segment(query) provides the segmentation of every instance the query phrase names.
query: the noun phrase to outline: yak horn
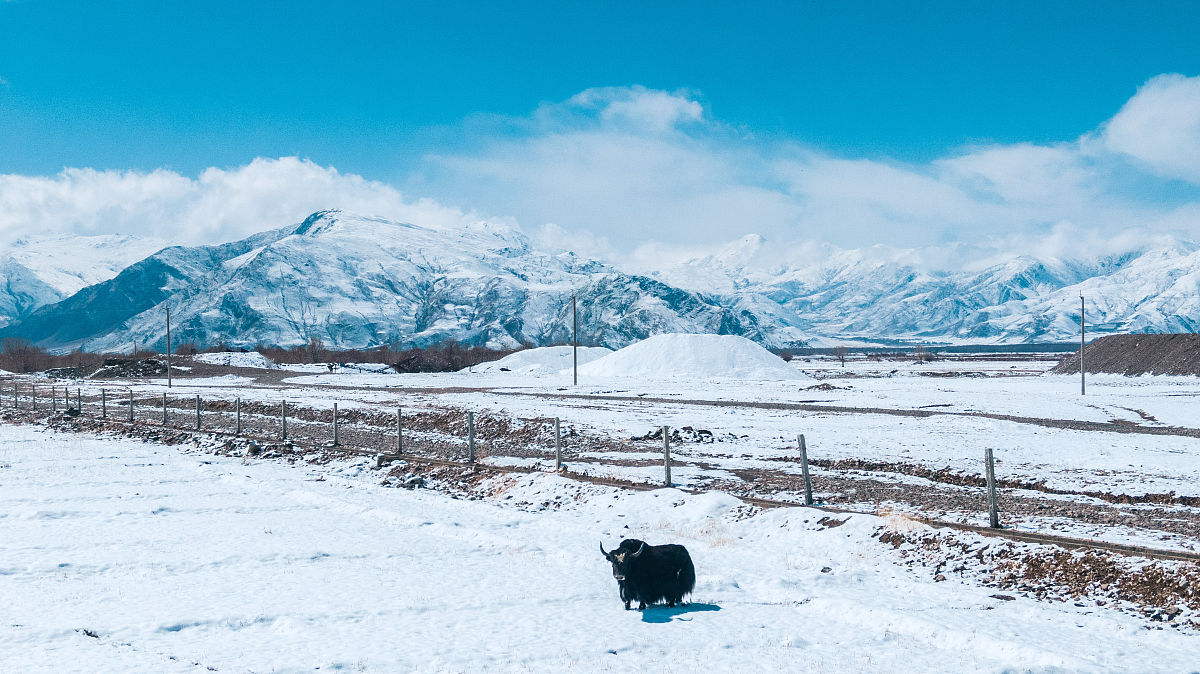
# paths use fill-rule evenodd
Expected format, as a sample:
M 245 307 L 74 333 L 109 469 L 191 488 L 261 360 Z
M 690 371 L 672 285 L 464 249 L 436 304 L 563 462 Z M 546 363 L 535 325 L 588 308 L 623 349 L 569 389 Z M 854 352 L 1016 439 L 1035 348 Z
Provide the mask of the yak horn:
M 603 555 L 607 557 L 608 555 L 609 557 L 609 553 L 604 550 L 602 540 L 600 543 L 600 549 Z
M 639 548 L 637 552 L 633 553 L 632 557 L 637 557 L 641 555 L 646 547 L 646 543 L 643 542 L 641 546 Z

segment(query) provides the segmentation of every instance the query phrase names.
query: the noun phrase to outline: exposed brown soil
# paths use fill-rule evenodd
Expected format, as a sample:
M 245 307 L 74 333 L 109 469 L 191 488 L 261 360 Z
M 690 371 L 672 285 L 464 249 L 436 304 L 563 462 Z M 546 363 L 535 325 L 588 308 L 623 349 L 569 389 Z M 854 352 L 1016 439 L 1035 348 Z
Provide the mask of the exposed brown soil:
M 941 531 L 931 532 L 921 527 L 907 526 L 901 516 L 897 526 L 883 526 L 878 533 L 879 540 L 893 546 L 905 558 L 928 568 L 936 580 L 944 580 L 946 573 L 959 574 L 969 579 L 978 578 L 987 585 L 1046 601 L 1083 601 L 1135 613 L 1149 620 L 1178 628 L 1200 629 L 1200 563 L 1178 561 L 1146 561 L 1101 551 L 1069 551 L 1049 546 L 1033 546 L 1005 541 L 982 543 L 975 540 L 964 540 L 954 532 Z M 992 595 L 995 599 L 1010 600 L 1012 596 Z
M 946 519 L 969 520 L 986 511 L 986 491 L 976 488 L 962 489 L 937 484 L 901 483 L 887 480 L 885 476 L 818 473 L 812 476 L 812 485 L 819 502 L 844 508 L 873 512 L 883 508 L 903 508 L 911 512 L 934 515 Z M 1152 507 L 1129 508 L 1063 499 L 1034 497 L 1001 492 L 1000 498 L 1001 521 L 1034 518 L 1054 518 L 1097 527 L 1121 526 L 1200 539 L 1200 512 Z M 748 497 L 786 498 L 797 502 L 804 489 L 803 478 L 798 475 L 756 469 L 733 471 L 740 481 L 716 480 L 706 483 L 704 487 Z
M 1134 376 L 1145 374 L 1166 375 L 1187 375 L 1200 376 L 1200 334 L 1147 334 L 1107 335 L 1088 343 L 1084 348 L 1083 359 L 1086 373 L 1110 373 Z M 1062 359 L 1051 371 L 1058 374 L 1078 373 L 1080 368 L 1080 355 L 1078 351 Z

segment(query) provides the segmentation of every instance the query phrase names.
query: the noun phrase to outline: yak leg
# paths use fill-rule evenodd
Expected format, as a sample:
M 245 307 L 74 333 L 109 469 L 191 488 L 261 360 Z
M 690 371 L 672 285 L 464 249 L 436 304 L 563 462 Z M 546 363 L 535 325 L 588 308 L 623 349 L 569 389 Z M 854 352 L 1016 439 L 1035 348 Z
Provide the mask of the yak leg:
M 639 601 L 638 611 L 639 610 L 645 610 L 646 606 L 645 602 L 641 601 Z
M 625 610 L 630 610 L 630 600 L 625 600 L 624 605 Z

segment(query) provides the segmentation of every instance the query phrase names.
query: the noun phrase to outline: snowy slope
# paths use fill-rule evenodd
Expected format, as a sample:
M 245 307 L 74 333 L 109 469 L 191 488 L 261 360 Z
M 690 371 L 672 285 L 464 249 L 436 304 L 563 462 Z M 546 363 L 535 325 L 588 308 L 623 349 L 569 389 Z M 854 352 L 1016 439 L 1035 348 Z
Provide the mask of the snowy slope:
M 164 244 L 160 240 L 123 235 L 79 236 L 67 235 L 21 238 L 0 251 L 0 326 L 19 320 L 35 309 L 61 300 L 88 286 L 113 278 L 124 268 L 162 248 Z
M 880 247 L 845 251 L 826 245 L 813 245 L 807 256 L 818 261 L 794 266 L 778 265 L 779 256 L 765 240 L 749 235 L 711 255 L 700 257 L 657 273 L 656 277 L 681 287 L 733 295 L 748 303 L 757 298 L 767 298 L 817 344 L 825 338 L 856 338 L 866 341 L 911 340 L 990 343 L 1069 341 L 1078 335 L 1078 297 L 1082 292 L 1088 299 L 1092 332 L 1190 332 L 1200 327 L 1197 281 L 1200 277 L 1200 249 L 1186 241 L 1159 248 L 1138 249 L 1095 259 L 1065 260 L 1051 257 L 1021 256 L 975 271 L 929 271 L 917 262 L 929 253 Z
M 490 500 L 452 499 L 436 493 L 379 486 L 379 474 L 358 465 L 298 466 L 183 453 L 180 449 L 132 441 L 69 436 L 6 426 L 0 430 L 0 534 L 6 544 L 0 578 L 6 618 L 0 626 L 0 662 L 12 672 L 397 671 L 447 672 L 744 671 L 894 671 L 900 662 L 906 671 L 1187 671 L 1194 668 L 1197 636 L 1190 629 L 1147 630 L 1145 620 L 1092 605 L 995 598 L 996 589 L 957 579 L 936 583 L 928 570 L 905 568 L 890 545 L 876 539 L 886 520 L 859 514 L 830 529 L 817 522 L 827 513 L 792 507 L 748 516 L 738 500 L 722 494 L 691 495 L 673 489 L 631 494 L 545 474 L 495 479 Z M 687 606 L 625 612 L 598 544 L 611 547 L 624 537 L 686 544 L 697 566 L 697 586 Z
M 778 357 L 745 337 L 732 335 L 690 334 L 662 334 L 645 339 L 580 367 L 580 374 L 592 377 L 610 377 L 722 379 L 775 380 L 803 379 L 807 377 Z
M 38 311 L 6 334 L 16 334 L 54 348 L 125 349 L 134 341 L 161 347 L 165 341 L 164 309 L 171 307 L 174 341 L 249 347 L 259 343 L 297 346 L 317 337 L 334 349 L 388 344 L 422 345 L 452 340 L 508 348 L 565 341 L 569 334 L 571 296 L 578 295 L 582 342 L 615 348 L 659 332 L 723 332 L 752 335 L 768 344 L 802 344 L 804 336 L 782 318 L 760 316 L 723 304 L 720 298 L 687 291 L 568 254 L 551 255 L 535 249 L 521 232 L 501 224 L 481 222 L 462 228 L 432 228 L 328 211 L 313 214 L 302 223 L 222 246 L 170 248 L 136 264 L 108 282 L 93 286 L 58 304 Z
M 612 353 L 612 350 L 602 347 L 581 347 L 576 351 L 572 346 L 553 346 L 526 349 L 509 355 L 503 358 L 464 369 L 463 372 L 489 373 L 510 372 L 521 374 L 554 374 L 573 366 L 573 360 L 577 357 L 578 363 L 582 365 Z
M 1020 256 L 974 271 L 936 271 L 922 263 L 934 253 L 882 247 L 844 250 L 825 244 L 806 244 L 798 256 L 751 233 L 710 254 L 663 269 L 634 273 L 599 261 L 540 250 L 514 227 L 483 221 L 469 226 L 432 228 L 324 210 L 299 223 L 219 246 L 168 248 L 142 259 L 155 244 L 126 237 L 73 237 L 19 242 L 0 263 L 0 336 L 20 336 L 54 349 L 126 350 L 134 343 L 163 348 L 165 309 L 173 310 L 178 343 L 290 346 L 318 338 L 334 349 L 384 345 L 419 346 L 450 340 L 506 348 L 562 343 L 570 337 L 570 298 L 577 295 L 582 343 L 617 348 L 652 335 L 675 332 L 741 335 L 768 347 L 829 346 L 849 341 L 882 344 L 897 342 L 1006 343 L 1068 341 L 1077 338 L 1079 294 L 1087 296 L 1091 333 L 1192 331 L 1200 328 L 1200 248 L 1186 241 L 1089 259 Z

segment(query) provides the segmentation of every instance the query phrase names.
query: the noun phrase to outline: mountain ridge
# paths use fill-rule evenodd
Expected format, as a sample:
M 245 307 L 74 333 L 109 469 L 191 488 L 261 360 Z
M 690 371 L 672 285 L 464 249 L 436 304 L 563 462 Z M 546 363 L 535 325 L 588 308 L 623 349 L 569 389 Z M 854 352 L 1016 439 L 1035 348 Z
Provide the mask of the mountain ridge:
M 1020 255 L 970 272 L 922 269 L 917 252 L 881 248 L 845 250 L 818 243 L 810 264 L 782 264 L 779 251 L 757 234 L 749 234 L 716 251 L 661 270 L 638 274 L 600 260 L 540 249 L 516 227 L 486 219 L 459 226 L 430 227 L 333 210 L 315 212 L 300 222 L 215 246 L 167 246 L 66 297 L 14 260 L 0 261 L 0 275 L 18 280 L 0 300 L 0 314 L 12 316 L 0 336 L 25 338 L 53 350 L 123 351 L 138 346 L 165 348 L 165 310 L 171 308 L 174 342 L 252 347 L 260 343 L 292 347 L 316 338 L 332 348 L 362 348 L 380 345 L 423 346 L 449 340 L 500 347 L 562 343 L 570 339 L 570 300 L 577 296 L 583 343 L 616 348 L 662 332 L 702 332 L 743 335 L 772 348 L 909 342 L 995 344 L 1070 341 L 1078 335 L 1078 295 L 1087 297 L 1089 333 L 1193 331 L 1200 325 L 1200 248 L 1188 242 L 1128 251 L 1093 259 L 1065 260 L 1050 256 Z

